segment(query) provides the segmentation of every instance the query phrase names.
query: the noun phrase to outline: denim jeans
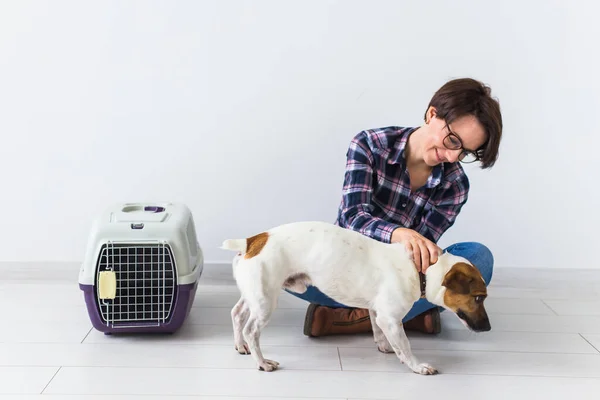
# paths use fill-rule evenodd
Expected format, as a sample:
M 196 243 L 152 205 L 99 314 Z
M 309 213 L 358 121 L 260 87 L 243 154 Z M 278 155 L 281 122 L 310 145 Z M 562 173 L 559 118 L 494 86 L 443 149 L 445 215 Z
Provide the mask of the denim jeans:
M 482 244 L 475 242 L 460 242 L 452 245 L 445 249 L 449 253 L 466 258 L 480 271 L 487 287 L 492 279 L 494 258 L 490 250 Z M 338 303 L 321 292 L 315 286 L 309 286 L 306 292 L 300 294 L 289 291 L 288 292 L 296 296 L 309 302 L 333 308 L 346 307 L 345 305 Z M 404 322 L 408 321 L 420 314 L 437 306 L 424 299 L 420 299 L 414 303 L 412 308 L 402 321 Z

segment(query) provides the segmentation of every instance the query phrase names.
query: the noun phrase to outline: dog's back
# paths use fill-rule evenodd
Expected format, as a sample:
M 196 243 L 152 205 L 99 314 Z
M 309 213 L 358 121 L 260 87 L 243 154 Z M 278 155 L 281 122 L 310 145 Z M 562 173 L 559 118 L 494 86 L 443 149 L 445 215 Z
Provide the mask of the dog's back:
M 307 284 L 312 284 L 324 293 L 340 302 L 351 306 L 362 307 L 368 306 L 367 301 L 372 301 L 384 286 L 396 291 L 413 290 L 418 279 L 413 264 L 403 246 L 384 244 L 360 233 L 325 222 L 309 221 L 282 225 L 246 239 L 228 240 L 224 242 L 222 248 L 241 252 L 234 264 L 234 275 L 240 286 L 239 274 L 245 275 L 245 283 L 260 274 L 262 283 L 277 290 L 285 287 L 298 292 Z

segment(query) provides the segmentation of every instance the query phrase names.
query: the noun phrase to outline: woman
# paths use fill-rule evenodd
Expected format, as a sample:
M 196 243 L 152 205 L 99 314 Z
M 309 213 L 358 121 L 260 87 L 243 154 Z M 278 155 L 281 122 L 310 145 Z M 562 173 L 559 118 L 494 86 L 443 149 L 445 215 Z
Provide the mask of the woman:
M 426 110 L 423 125 L 415 128 L 389 127 L 363 131 L 354 137 L 348 149 L 342 200 L 338 211 L 337 224 L 384 242 L 403 242 L 413 255 L 417 269 L 424 272 L 437 258 L 442 251 L 436 244 L 444 232 L 453 225 L 468 197 L 469 181 L 460 163 L 479 162 L 484 169 L 492 167 L 497 160 L 503 125 L 498 101 L 492 98 L 490 88 L 472 78 L 450 80 L 434 94 Z M 372 332 L 368 310 L 350 308 L 327 297 L 315 287 L 309 287 L 305 293 L 295 295 L 310 302 L 305 321 L 304 333 L 309 336 L 365 332 Z M 405 329 L 431 333 L 440 333 L 440 309 L 424 299 L 419 299 L 404 320 Z M 480 270 L 488 286 L 492 276 L 493 256 L 489 249 L 481 243 L 467 242 L 452 245 L 444 250 L 468 259 Z

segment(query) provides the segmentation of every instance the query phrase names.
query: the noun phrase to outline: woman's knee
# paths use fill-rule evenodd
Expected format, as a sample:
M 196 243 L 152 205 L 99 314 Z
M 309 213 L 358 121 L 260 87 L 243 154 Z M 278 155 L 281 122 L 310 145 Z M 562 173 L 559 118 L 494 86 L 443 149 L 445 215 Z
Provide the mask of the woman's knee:
M 480 271 L 484 279 L 486 286 L 490 284 L 493 274 L 494 262 L 494 258 L 493 254 L 489 248 L 483 244 L 479 244 L 478 257 L 479 261 L 478 262 L 479 265 L 475 264 L 475 265 Z
M 463 242 L 450 246 L 447 250 L 454 255 L 461 256 L 470 261 L 481 273 L 486 285 L 490 284 L 493 275 L 494 261 L 494 256 L 490 249 L 482 243 L 474 242 Z

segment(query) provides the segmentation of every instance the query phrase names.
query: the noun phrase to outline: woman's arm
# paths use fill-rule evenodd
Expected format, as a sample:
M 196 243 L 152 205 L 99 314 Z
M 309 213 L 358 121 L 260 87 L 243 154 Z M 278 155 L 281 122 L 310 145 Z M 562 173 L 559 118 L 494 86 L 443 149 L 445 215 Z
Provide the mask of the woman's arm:
M 399 225 L 386 221 L 371 214 L 373 210 L 372 200 L 374 167 L 374 156 L 366 132 L 363 131 L 354 137 L 348 149 L 342 196 L 342 207 L 339 217 L 339 221 L 342 226 L 359 232 L 365 235 L 383 242 L 391 243 L 392 233 Z

